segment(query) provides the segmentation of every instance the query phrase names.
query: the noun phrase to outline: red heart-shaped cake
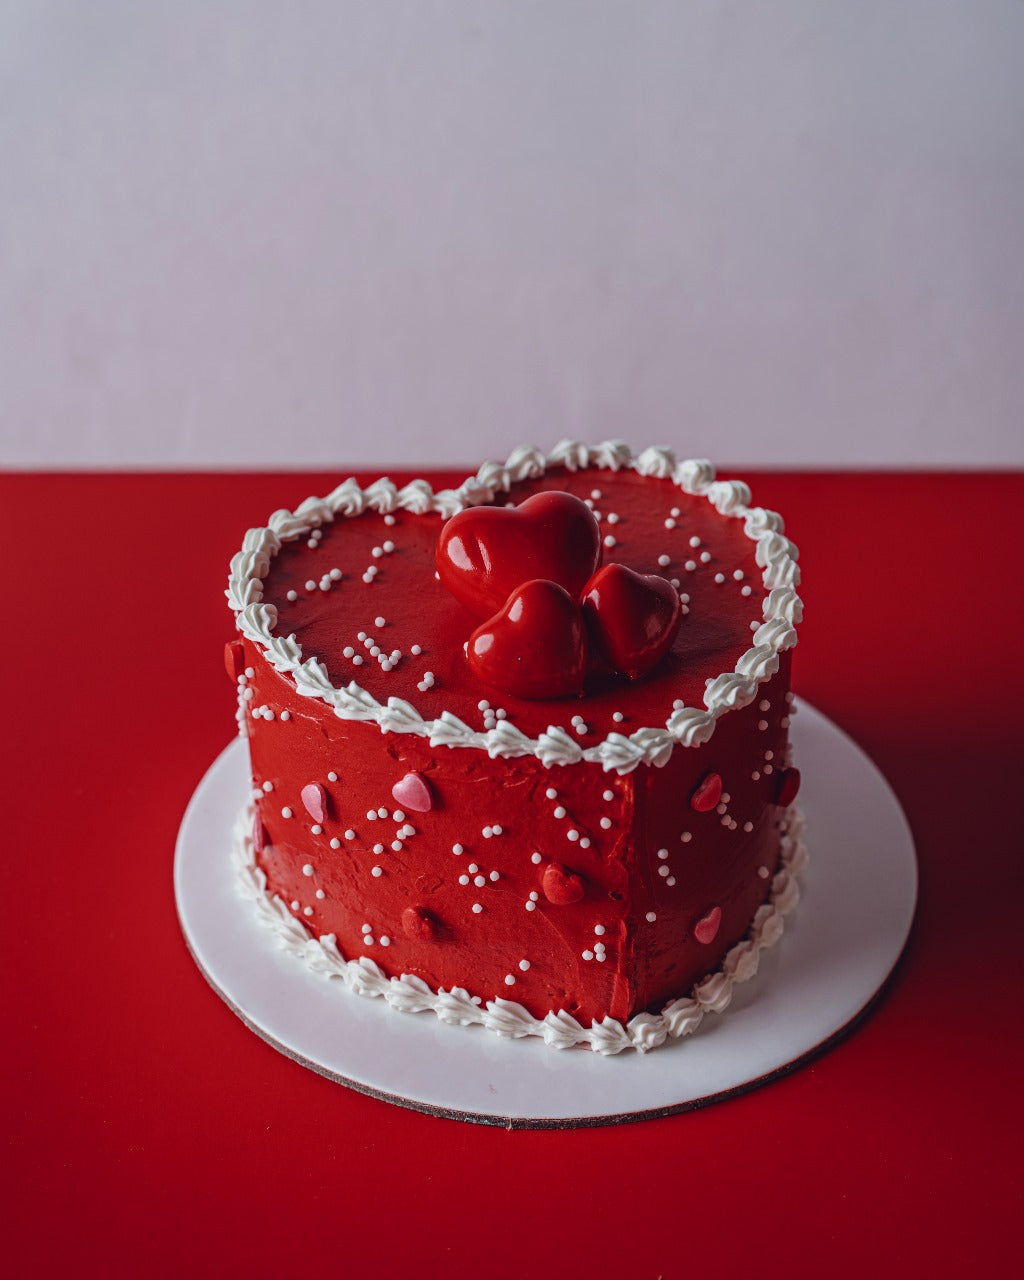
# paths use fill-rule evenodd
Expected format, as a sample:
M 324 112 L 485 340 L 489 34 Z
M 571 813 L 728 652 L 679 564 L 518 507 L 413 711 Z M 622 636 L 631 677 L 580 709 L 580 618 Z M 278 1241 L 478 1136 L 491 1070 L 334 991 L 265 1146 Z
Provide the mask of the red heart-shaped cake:
M 586 670 L 585 634 L 581 611 L 565 589 L 551 581 L 536 579 L 524 583 L 514 590 L 498 613 L 474 631 L 469 642 L 467 654 L 471 668 L 487 684 L 517 696 L 529 699 L 555 698 L 581 693 Z
M 523 582 L 540 578 L 560 585 L 575 601 L 601 562 L 600 530 L 593 513 L 580 498 L 566 492 L 544 491 L 526 499 L 517 507 L 477 507 L 462 511 L 446 523 L 437 542 L 436 565 L 442 583 L 464 605 L 480 618 L 488 618 L 504 606 L 510 594 Z
M 615 670 L 635 680 L 650 671 L 668 651 L 678 631 L 682 615 L 682 607 L 678 593 L 669 581 L 657 575 L 642 575 L 621 564 L 613 563 L 601 568 L 585 586 L 582 605 L 589 631 L 596 647 Z

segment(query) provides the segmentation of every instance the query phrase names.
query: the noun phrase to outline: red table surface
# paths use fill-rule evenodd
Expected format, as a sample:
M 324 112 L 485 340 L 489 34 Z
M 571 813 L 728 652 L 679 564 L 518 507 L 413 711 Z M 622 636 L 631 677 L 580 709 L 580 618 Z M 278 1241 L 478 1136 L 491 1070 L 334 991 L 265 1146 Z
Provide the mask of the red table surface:
M 755 501 L 782 511 L 801 553 L 807 614 L 794 664 L 797 690 L 855 738 L 886 774 L 904 806 L 916 840 L 921 879 L 918 915 L 904 958 L 870 1019 L 826 1053 L 779 1081 L 706 1109 L 626 1126 L 568 1131 L 508 1131 L 429 1117 L 363 1096 L 303 1069 L 250 1033 L 203 980 L 181 939 L 171 887 L 178 823 L 195 785 L 234 731 L 234 698 L 221 659 L 232 626 L 223 595 L 228 561 L 247 527 L 336 483 L 338 475 L 11 475 L 0 477 L 6 622 L 2 751 L 6 1154 L 3 1171 L 3 1256 L 15 1275 L 71 1275 L 594 1276 L 959 1275 L 1001 1265 L 1021 1237 L 1021 943 L 1022 597 L 1020 542 L 1024 476 L 1009 474 L 750 474 Z

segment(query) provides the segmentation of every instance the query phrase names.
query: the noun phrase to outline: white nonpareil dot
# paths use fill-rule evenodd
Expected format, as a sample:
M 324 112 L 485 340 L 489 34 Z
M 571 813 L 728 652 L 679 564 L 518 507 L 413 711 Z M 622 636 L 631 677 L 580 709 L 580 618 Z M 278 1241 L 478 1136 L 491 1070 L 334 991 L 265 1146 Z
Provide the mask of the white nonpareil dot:
M 300 905 L 299 901 L 294 899 L 291 903 L 291 910 L 298 910 Z
M 603 543 L 606 548 L 611 549 L 616 545 L 616 538 L 610 534 L 605 536 Z
M 667 865 L 661 865 L 658 869 L 659 874 L 663 877 L 669 877 L 670 871 Z
M 534 911 L 536 908 L 536 903 L 532 900 L 530 900 L 525 903 L 525 909 L 528 911 Z
M 410 651 L 411 655 L 418 656 L 422 653 L 422 649 L 420 645 L 415 644 L 411 646 Z
M 749 821 L 744 822 L 743 827 L 744 832 L 749 833 L 753 831 L 754 826 L 753 822 Z
M 591 841 L 589 837 L 582 837 L 579 842 L 581 848 L 589 848 L 591 845 Z
M 557 798 L 557 791 L 551 787 L 546 790 L 546 796 L 549 800 L 553 800 Z
M 478 914 L 482 912 L 483 908 L 481 904 L 475 903 L 477 904 L 473 904 L 472 909 L 473 913 Z
M 579 839 L 580 833 L 575 829 L 569 829 L 566 833 L 567 839 L 574 842 Z
M 690 547 L 696 549 L 701 545 L 701 541 L 699 537 L 695 535 L 690 537 L 689 542 Z
M 489 874 L 489 878 L 491 882 L 497 882 L 500 878 L 500 873 L 496 870 L 492 870 Z
M 311 579 L 306 581 L 305 586 L 306 590 L 311 592 L 316 590 L 317 585 L 314 580 Z
M 329 771 L 327 775 L 328 780 L 335 783 L 338 779 L 338 774 L 334 771 Z
M 657 851 L 657 857 L 662 860 L 667 859 L 669 855 L 667 848 L 662 848 Z
M 652 911 L 646 913 L 646 919 L 648 923 L 653 923 L 656 921 L 657 917 L 656 913 Z
M 286 819 L 290 819 L 293 815 L 292 809 L 288 806 L 284 806 L 281 811 L 281 816 Z
M 318 835 L 322 834 L 323 829 L 320 824 L 313 824 L 310 829 L 311 830 L 311 834 Z
M 371 809 L 367 811 L 366 816 L 368 820 L 373 821 L 377 820 L 377 815 L 376 811 Z
M 460 875 L 458 880 L 459 884 L 464 886 L 468 886 L 470 882 L 470 877 L 465 874 Z
M 748 585 L 744 585 L 741 589 L 741 595 L 747 597 L 752 594 L 752 588 Z
M 364 923 L 361 927 L 361 932 L 364 934 L 368 934 L 372 932 L 372 926 L 368 923 Z
M 401 852 L 403 849 L 403 844 L 400 840 L 396 840 L 392 842 L 391 847 L 392 851 L 397 852 Z
M 374 625 L 380 629 L 386 625 L 386 619 L 382 616 L 377 616 L 374 620 Z
M 341 847 L 341 841 L 336 837 L 330 840 L 329 844 L 332 849 L 337 849 Z
M 590 949 L 586 949 L 581 953 L 582 957 L 586 961 L 592 961 L 594 958 L 594 953 Z
M 377 816 L 381 819 L 386 819 L 388 816 L 388 811 L 384 806 L 377 808 Z
M 714 575 L 714 579 L 715 583 L 720 585 L 725 583 L 725 574 L 719 572 Z
M 363 664 L 364 660 L 362 655 L 356 654 L 352 659 L 353 665 L 359 666 Z
M 345 831 L 344 835 L 346 840 L 352 840 L 356 838 L 356 833 L 354 829 L 349 828 Z
M 665 554 L 663 554 L 658 556 L 657 562 L 660 567 L 665 568 L 669 566 L 671 562 L 671 557 Z
M 503 828 L 499 824 L 495 824 L 492 828 L 493 835 L 499 836 L 503 833 Z
M 507 974 L 504 980 L 506 985 L 514 985 L 516 981 L 515 977 L 511 974 Z
M 390 554 L 394 551 L 395 546 L 394 541 L 388 540 L 383 543 L 383 549 L 385 553 Z
M 486 825 L 482 830 L 482 836 L 486 839 L 491 839 L 493 832 L 492 827 Z
M 664 527 L 668 530 L 674 529 L 676 526 L 676 522 L 673 518 L 669 517 L 664 522 Z
M 601 828 L 607 830 L 612 826 L 612 820 L 606 816 L 605 816 L 600 819 L 600 824 Z
M 304 876 L 311 877 L 314 873 L 314 869 L 313 864 L 307 863 L 302 866 L 302 873 Z
M 562 806 L 557 806 L 553 811 L 553 816 L 557 819 L 563 819 L 566 815 L 566 809 Z
M 485 887 L 486 883 L 487 883 L 486 878 L 482 875 L 478 875 L 474 878 L 473 882 L 476 887 Z
M 538 851 L 534 851 L 531 856 L 531 862 L 536 865 L 542 861 L 542 854 Z
M 392 817 L 395 822 L 403 823 L 406 815 L 403 810 L 398 809 L 392 812 Z
M 390 937 L 384 935 L 379 940 L 381 947 L 386 947 L 390 945 Z
M 452 853 L 456 855 L 461 855 L 464 851 L 463 846 L 459 843 L 457 843 L 452 846 Z
M 326 895 L 324 889 L 317 889 L 315 894 L 316 898 L 321 900 L 325 899 Z
M 614 798 L 614 792 L 609 789 L 604 791 L 602 795 L 602 799 L 606 802 L 611 802 Z
M 765 879 L 769 878 L 770 872 L 768 866 L 759 866 L 758 869 L 758 874 L 760 878 Z
M 618 514 L 614 512 L 610 512 L 607 516 L 607 522 L 611 525 L 616 525 L 619 521 L 620 518 Z
M 531 900 L 535 902 L 539 900 L 539 893 L 535 890 L 530 892 L 529 897 Z
M 666 884 L 670 887 L 674 886 L 676 884 L 676 880 L 674 876 L 669 876 L 666 880 Z
M 375 877 L 380 877 L 383 873 L 383 868 L 379 865 L 374 865 L 371 870 L 371 874 Z
M 269 793 L 273 791 L 273 783 L 269 781 L 264 781 L 262 784 L 262 788 L 264 792 Z
M 617 723 L 621 723 L 624 718 L 623 713 L 617 711 L 613 713 L 612 718 L 613 722 Z
M 336 582 L 342 579 L 342 572 L 338 567 L 334 567 L 329 570 L 329 576 L 331 580 Z
M 520 960 L 518 967 L 521 971 L 525 972 L 529 970 L 531 966 L 529 961 L 525 959 Z
M 599 924 L 594 926 L 594 934 L 598 936 L 603 936 L 606 931 L 605 926 Z
M 689 843 L 692 839 L 692 833 L 688 831 L 683 831 L 680 836 L 680 838 L 683 843 Z
M 733 572 L 733 576 L 734 580 L 738 581 L 742 581 L 744 577 L 744 571 L 738 569 Z
M 308 917 L 313 914 L 313 909 L 308 906 L 303 909 L 303 914 Z
M 759 731 L 766 731 L 768 728 L 768 722 L 765 719 L 759 720 L 757 727 Z
M 712 557 L 710 553 L 706 551 L 701 553 L 699 558 L 702 563 L 706 564 L 710 562 Z
M 287 591 L 286 597 L 289 602 L 295 602 L 298 597 L 297 592 L 293 589 Z
M 684 565 L 684 569 L 688 572 L 693 572 L 696 570 L 697 566 L 696 562 L 691 559 L 686 561 Z

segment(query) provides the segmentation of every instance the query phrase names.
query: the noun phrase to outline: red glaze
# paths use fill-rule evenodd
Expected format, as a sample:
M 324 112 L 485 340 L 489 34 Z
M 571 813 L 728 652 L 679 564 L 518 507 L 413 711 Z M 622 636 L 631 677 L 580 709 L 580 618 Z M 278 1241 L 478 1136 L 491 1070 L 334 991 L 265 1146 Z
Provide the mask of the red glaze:
M 614 563 L 603 566 L 586 584 L 581 602 L 590 635 L 596 647 L 613 669 L 635 680 L 646 674 L 664 657 L 675 639 L 682 617 L 682 606 L 678 593 L 669 581 L 658 575 L 642 575 L 621 564 Z
M 546 868 L 542 877 L 542 889 L 548 901 L 556 905 L 569 905 L 581 901 L 585 895 L 585 887 L 580 876 L 558 863 L 551 863 Z
M 524 500 L 518 507 L 482 507 L 465 510 L 446 522 L 436 547 L 436 567 L 443 585 L 467 608 L 480 618 L 488 618 L 501 608 L 515 588 L 529 579 L 544 579 L 562 586 L 575 601 L 601 562 L 600 530 L 592 511 L 578 497 L 562 491 L 544 491 Z
M 429 812 L 433 805 L 433 799 L 431 791 L 428 785 L 421 775 L 415 772 L 409 772 L 392 787 L 392 796 L 399 805 L 406 809 L 421 813 Z
M 323 823 L 325 819 L 326 807 L 326 793 L 323 787 L 315 783 L 310 783 L 303 787 L 300 794 L 303 805 L 315 823 Z
M 581 693 L 586 670 L 586 648 L 582 613 L 565 589 L 551 581 L 536 579 L 524 583 L 513 591 L 499 613 L 472 632 L 467 653 L 470 667 L 479 678 L 496 689 L 527 699 L 557 698 Z
M 694 925 L 693 934 L 697 942 L 703 945 L 710 945 L 718 934 L 722 917 L 722 912 L 720 906 L 714 906 Z
M 705 775 L 692 793 L 690 799 L 691 808 L 700 813 L 707 812 L 715 808 L 720 801 L 723 790 L 722 778 L 719 774 L 712 772 Z
M 799 768 L 789 768 L 782 771 L 778 776 L 775 797 L 775 803 L 781 807 L 787 807 L 795 800 L 799 791 L 801 778 Z

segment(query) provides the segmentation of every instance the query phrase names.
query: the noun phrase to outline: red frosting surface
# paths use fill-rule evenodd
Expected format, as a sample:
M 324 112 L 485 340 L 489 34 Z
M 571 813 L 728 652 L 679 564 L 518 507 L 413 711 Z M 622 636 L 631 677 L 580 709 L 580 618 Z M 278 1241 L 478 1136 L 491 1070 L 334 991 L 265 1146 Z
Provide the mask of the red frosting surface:
M 776 803 L 778 776 L 788 760 L 789 655 L 747 708 L 721 716 L 711 740 L 699 748 L 676 748 L 664 769 L 644 765 L 623 777 L 590 763 L 546 767 L 534 757 L 492 759 L 479 749 L 436 747 L 410 734 L 383 734 L 375 724 L 341 720 L 325 703 L 298 695 L 291 679 L 270 669 L 257 646 L 246 639 L 248 725 L 262 864 L 270 887 L 315 934 L 333 933 L 346 957 L 369 956 L 389 974 L 415 974 L 434 987 L 465 987 L 474 997 L 517 1000 L 537 1016 L 563 1008 L 583 1022 L 658 1008 L 715 969 L 767 895 L 778 857 L 782 810 Z M 279 633 L 296 635 L 305 657 L 318 656 L 338 686 L 354 680 L 380 700 L 407 698 L 426 719 L 448 711 L 479 730 L 501 714 L 530 738 L 560 724 L 586 749 L 610 734 L 663 726 L 676 704 L 701 707 L 707 682 L 734 667 L 761 620 L 762 577 L 741 521 L 720 515 L 705 500 L 689 498 L 668 481 L 594 470 L 576 474 L 560 473 L 514 488 L 508 500 L 518 503 L 539 489 L 560 487 L 592 502 L 600 517 L 604 561 L 676 579 L 687 611 L 670 650 L 648 677 L 632 683 L 611 673 L 591 673 L 584 697 L 531 702 L 494 692 L 471 671 L 463 647 L 479 621 L 435 579 L 434 558 L 441 517 L 369 513 L 325 526 L 321 539 L 286 544 L 272 562 L 263 597 L 279 609 Z M 690 803 L 710 773 L 721 777 L 721 796 L 708 808 Z

